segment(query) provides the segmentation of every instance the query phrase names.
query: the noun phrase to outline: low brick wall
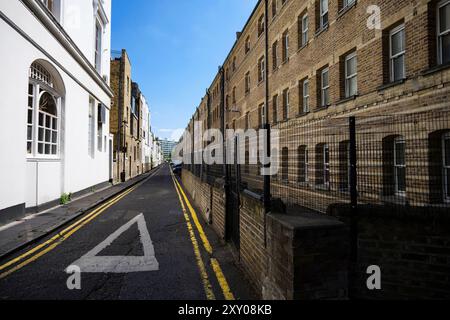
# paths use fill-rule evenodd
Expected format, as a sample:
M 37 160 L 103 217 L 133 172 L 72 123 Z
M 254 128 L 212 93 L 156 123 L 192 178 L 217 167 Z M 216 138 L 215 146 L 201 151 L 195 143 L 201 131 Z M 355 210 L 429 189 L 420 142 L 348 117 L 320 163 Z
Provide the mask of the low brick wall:
M 240 209 L 240 261 L 243 268 L 257 289 L 261 292 L 266 275 L 267 269 L 267 256 L 265 236 L 265 215 L 264 208 L 261 201 L 243 193 L 240 196 L 240 200 L 241 204 Z
M 299 212 L 295 215 L 278 214 L 268 215 L 267 221 L 268 239 L 267 243 L 268 263 L 268 269 L 267 276 L 263 290 L 263 298 L 270 299 L 306 300 L 317 299 L 345 299 L 347 295 L 347 272 L 349 248 L 347 240 L 348 231 L 345 224 L 336 219 L 308 212 Z
M 397 208 L 391 210 L 387 207 L 369 206 L 360 206 L 357 211 L 356 229 L 357 243 L 352 243 L 357 249 L 357 259 L 351 277 L 353 285 L 351 298 L 374 299 L 450 299 L 450 216 L 447 208 L 441 211 L 406 208 L 402 211 Z M 367 289 L 366 283 L 368 276 L 365 271 L 372 265 L 378 265 L 381 269 L 381 290 L 371 291 Z M 350 219 L 350 210 L 348 206 L 339 205 L 330 208 L 329 213 L 348 223 Z
M 207 223 L 211 224 L 214 229 L 220 236 L 223 240 L 225 237 L 225 193 L 223 185 L 219 182 L 212 186 L 207 183 L 202 181 L 190 172 L 183 169 L 182 174 L 182 182 L 192 199 L 195 205 L 199 210 L 201 215 Z
M 266 215 L 262 201 L 253 194 L 243 191 L 240 195 L 240 247 L 237 254 L 241 268 L 246 274 L 254 287 L 263 299 L 336 299 L 347 298 L 347 280 L 348 232 L 344 223 L 334 218 L 311 213 L 303 213 L 297 212 L 295 216 L 286 214 Z M 186 190 L 191 196 L 195 205 L 207 221 L 211 221 L 214 229 L 221 237 L 225 238 L 226 226 L 226 203 L 225 190 L 220 179 L 212 186 L 201 180 L 188 171 L 182 170 L 182 181 Z

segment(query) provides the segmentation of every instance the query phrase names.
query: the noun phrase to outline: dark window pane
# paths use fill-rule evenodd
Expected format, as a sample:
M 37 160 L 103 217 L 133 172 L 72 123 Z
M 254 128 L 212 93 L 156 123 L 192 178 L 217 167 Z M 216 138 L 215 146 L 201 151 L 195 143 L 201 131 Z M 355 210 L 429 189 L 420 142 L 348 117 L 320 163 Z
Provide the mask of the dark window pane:
M 32 153 L 32 144 L 33 143 L 29 142 L 27 144 L 27 153 L 30 154 Z
M 55 143 L 57 142 L 57 132 L 52 132 L 52 142 Z
M 444 152 L 445 166 L 446 166 L 450 167 L 450 137 L 449 137 L 444 140 Z
M 33 86 L 34 85 L 30 84 L 29 85 L 28 93 L 31 95 L 32 95 L 34 90 L 33 91 Z
M 57 146 L 56 145 L 52 145 L 52 154 L 55 155 L 57 154 Z
M 450 61 L 450 33 L 443 37 L 442 38 L 442 60 L 443 64 L 449 63 Z
M 404 55 L 398 57 L 393 59 L 393 65 L 394 79 L 392 80 L 396 81 L 399 80 L 404 79 Z
M 395 150 L 396 152 L 396 163 L 394 164 L 399 165 L 405 165 L 405 143 L 403 142 L 398 142 L 397 141 Z
M 43 141 L 44 139 L 44 129 L 40 128 L 39 127 L 38 134 L 38 141 Z
M 28 126 L 27 129 L 27 140 L 32 140 L 32 126 Z
M 28 122 L 26 123 L 31 124 L 33 123 L 33 114 L 32 110 L 28 110 Z
M 44 121 L 43 118 L 44 120 L 44 115 L 40 113 L 39 114 L 39 125 L 42 126 L 44 125 Z
M 440 33 L 442 33 L 448 30 L 450 30 L 450 4 L 448 4 L 440 8 L 439 12 L 440 14 Z
M 400 192 L 405 192 L 406 190 L 406 168 L 402 167 L 398 167 L 396 173 L 397 171 L 397 191 Z
M 39 154 L 43 154 L 44 147 L 42 146 L 45 146 L 41 143 L 39 143 L 38 146 L 38 152 Z
M 48 116 L 46 116 L 45 119 L 46 120 L 45 123 L 46 128 L 51 128 L 51 118 Z
M 46 133 L 45 142 L 50 142 L 51 140 L 51 130 L 46 130 Z
M 46 144 L 45 147 L 45 154 L 48 155 L 50 154 L 50 147 L 52 147 L 48 144 Z
M 445 170 L 445 178 L 444 178 L 446 182 L 446 197 L 449 198 L 450 198 L 450 170 Z

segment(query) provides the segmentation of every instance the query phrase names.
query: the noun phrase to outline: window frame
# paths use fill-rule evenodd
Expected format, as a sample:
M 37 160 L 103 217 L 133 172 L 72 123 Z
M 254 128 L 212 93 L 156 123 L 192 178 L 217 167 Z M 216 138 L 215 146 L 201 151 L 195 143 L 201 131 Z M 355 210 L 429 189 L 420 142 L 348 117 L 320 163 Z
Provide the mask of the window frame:
M 290 102 L 290 88 L 285 88 L 283 91 L 283 116 L 284 120 L 289 120 Z
M 405 196 L 406 194 L 406 167 L 407 169 L 406 162 L 406 141 L 404 137 L 403 136 L 399 136 L 394 139 L 394 145 L 393 156 L 394 174 L 395 194 L 398 196 Z M 397 145 L 400 145 L 398 144 L 403 144 L 403 148 L 404 152 L 403 156 L 404 158 L 404 164 L 398 164 L 397 161 Z M 404 169 L 405 190 L 399 190 L 399 169 Z
M 31 100 L 32 106 L 27 106 L 27 118 L 26 155 L 27 159 L 41 160 L 60 160 L 61 156 L 61 112 L 62 96 L 54 89 L 53 76 L 43 65 L 35 61 L 29 68 L 29 83 L 27 95 Z M 50 95 L 55 104 L 55 115 L 50 114 L 39 109 L 40 100 L 45 93 Z M 43 130 L 44 136 L 43 141 L 39 141 L 39 129 Z M 46 117 L 51 117 L 51 127 L 46 127 Z M 45 136 L 50 129 L 51 136 L 49 142 L 46 142 Z M 45 154 L 45 145 L 50 145 L 50 153 Z M 28 127 L 31 127 L 31 141 L 28 137 Z M 43 153 L 39 153 L 39 144 L 43 144 Z M 43 118 L 43 125 L 40 125 L 39 119 L 41 114 Z M 31 113 L 32 123 L 28 122 L 29 111 Z M 53 133 L 56 132 L 56 142 L 53 142 Z M 28 144 L 31 143 L 31 152 L 28 152 Z M 51 152 L 54 145 L 56 148 L 56 153 Z M 33 93 L 30 95 L 30 88 L 33 88 Z M 55 130 L 53 124 L 56 120 L 56 128 Z
M 450 0 L 441 0 L 437 5 L 437 11 L 436 15 L 437 19 L 436 18 L 437 24 L 436 23 L 437 33 L 437 42 L 438 64 L 440 65 L 444 64 L 443 57 L 443 55 L 442 38 L 450 34 L 450 29 L 446 30 L 443 32 L 441 32 L 440 27 L 440 22 L 441 24 L 440 17 L 440 9 L 445 6 L 450 4 Z
M 329 2 L 328 0 L 319 0 L 320 12 L 319 11 L 320 16 L 320 20 L 319 18 L 320 24 L 320 29 L 322 29 L 329 25 Z M 326 1 L 327 5 L 327 9 L 325 12 L 323 7 L 324 1 Z M 325 21 L 324 17 L 326 16 L 326 22 L 323 21 Z
M 330 86 L 329 75 L 329 67 L 326 67 L 321 70 L 321 80 L 320 78 L 321 84 L 321 107 L 328 107 L 330 104 L 329 98 L 330 100 L 329 93 Z M 324 76 L 325 72 L 327 74 L 328 82 L 327 86 L 324 86 Z M 325 94 L 323 93 L 326 93 L 328 98 L 328 101 L 325 101 Z
M 276 40 L 272 45 L 272 58 L 273 70 L 276 70 L 278 67 L 278 40 Z
M 245 75 L 245 82 L 244 80 L 245 86 L 245 92 L 246 94 L 250 93 L 250 71 L 248 71 Z
M 309 41 L 308 35 L 309 29 L 309 17 L 307 13 L 306 13 L 302 16 L 301 21 L 301 47 L 303 47 L 307 45 Z M 305 24 L 305 19 L 306 21 L 306 27 Z
M 265 81 L 265 56 L 263 56 L 259 59 L 258 64 L 258 83 Z
M 94 41 L 94 66 L 98 73 L 102 72 L 103 40 L 104 26 L 99 16 L 97 16 L 95 20 L 95 26 L 94 28 L 95 32 Z
M 309 182 L 309 171 L 308 173 L 309 167 L 309 152 L 307 144 L 299 147 L 300 152 L 299 152 L 298 156 L 299 158 L 299 162 L 303 164 L 303 168 L 298 167 L 299 172 L 298 173 L 298 182 L 302 184 L 308 184 Z M 302 169 L 304 173 L 304 177 L 301 177 L 301 171 Z M 300 159 L 303 159 L 303 162 L 300 162 Z
M 282 35 L 283 41 L 282 40 L 283 46 L 283 53 L 282 51 L 283 56 L 282 59 L 283 59 L 283 63 L 287 62 L 289 59 L 289 31 L 288 29 L 284 31 Z
M 310 106 L 309 101 L 310 103 L 309 84 L 309 80 L 307 77 L 306 79 L 302 81 L 302 110 L 304 114 L 309 113 L 310 111 Z M 307 94 L 304 93 L 307 92 Z
M 344 60 L 345 62 L 345 98 L 349 98 L 358 94 L 358 82 L 357 78 L 358 74 L 357 55 L 356 51 L 354 51 L 346 56 Z M 354 74 L 348 74 L 349 70 L 348 69 L 348 63 L 351 59 L 355 59 L 356 69 Z M 351 94 L 350 89 L 351 80 L 353 79 L 356 78 L 355 87 L 356 85 L 354 94 Z
M 391 82 L 398 81 L 406 78 L 406 66 L 405 62 L 406 46 L 406 42 L 405 25 L 403 22 L 402 24 L 391 30 L 390 29 L 389 36 L 389 60 L 390 76 L 390 80 Z M 392 52 L 393 48 L 393 36 L 399 33 L 403 31 L 403 51 L 400 52 L 394 55 L 393 54 Z M 401 57 L 402 55 L 403 57 L 403 77 L 396 80 L 394 63 L 397 58 Z

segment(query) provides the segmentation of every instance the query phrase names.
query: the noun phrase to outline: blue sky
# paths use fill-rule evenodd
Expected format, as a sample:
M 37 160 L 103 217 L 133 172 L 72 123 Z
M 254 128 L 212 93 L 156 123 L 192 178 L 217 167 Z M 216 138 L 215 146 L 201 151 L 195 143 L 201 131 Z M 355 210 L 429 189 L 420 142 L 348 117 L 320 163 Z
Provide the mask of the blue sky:
M 236 31 L 241 31 L 258 0 L 112 0 L 112 49 L 117 50 L 124 48 L 128 51 L 131 60 L 133 81 L 137 82 L 150 104 L 153 132 L 160 138 L 171 138 L 175 129 L 184 129 L 218 70 L 218 66 L 222 64 L 235 40 Z

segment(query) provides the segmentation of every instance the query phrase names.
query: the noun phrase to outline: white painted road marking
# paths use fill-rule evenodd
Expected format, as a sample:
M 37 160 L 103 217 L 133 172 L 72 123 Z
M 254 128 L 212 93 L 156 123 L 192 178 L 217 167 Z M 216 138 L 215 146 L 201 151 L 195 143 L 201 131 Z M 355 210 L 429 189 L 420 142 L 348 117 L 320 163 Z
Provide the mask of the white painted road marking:
M 92 273 L 121 273 L 144 272 L 155 271 L 159 270 L 159 264 L 155 256 L 154 248 L 147 227 L 145 220 L 144 215 L 140 214 L 117 230 L 101 243 L 92 250 L 78 260 L 71 264 L 71 266 L 78 266 L 81 270 L 81 272 Z M 143 246 L 144 256 L 96 256 L 102 251 L 109 246 L 123 233 L 136 223 L 137 223 L 140 234 L 140 239 Z

